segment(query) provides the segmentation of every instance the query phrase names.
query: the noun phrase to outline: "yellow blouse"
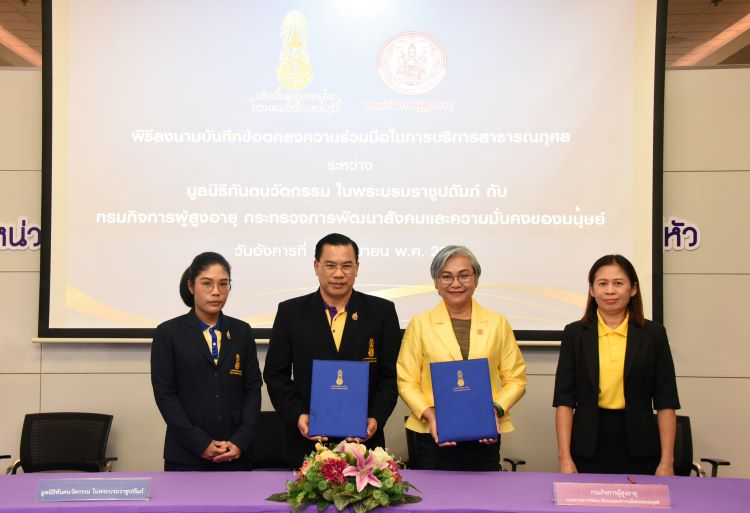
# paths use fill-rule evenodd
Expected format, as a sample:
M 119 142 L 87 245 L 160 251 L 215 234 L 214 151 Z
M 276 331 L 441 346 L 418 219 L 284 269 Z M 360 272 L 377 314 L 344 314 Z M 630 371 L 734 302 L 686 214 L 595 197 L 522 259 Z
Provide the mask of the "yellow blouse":
M 617 328 L 613 329 L 606 324 L 597 310 L 598 324 L 599 374 L 599 384 L 598 407 L 609 409 L 625 409 L 624 384 L 624 366 L 627 341 L 629 315 L 627 313 L 624 320 Z

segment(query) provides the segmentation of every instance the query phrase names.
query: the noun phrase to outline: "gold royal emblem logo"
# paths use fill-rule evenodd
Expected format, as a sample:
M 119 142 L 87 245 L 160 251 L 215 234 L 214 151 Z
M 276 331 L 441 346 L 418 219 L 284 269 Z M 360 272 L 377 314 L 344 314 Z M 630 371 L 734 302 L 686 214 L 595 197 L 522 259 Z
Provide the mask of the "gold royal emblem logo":
M 241 376 L 242 374 L 240 359 L 240 355 L 236 353 L 234 368 L 230 370 L 230 374 L 232 375 L 236 375 Z
M 313 77 L 313 72 L 307 50 L 309 31 L 307 20 L 299 10 L 291 10 L 284 18 L 281 29 L 281 37 L 282 49 L 279 59 L 279 65 L 276 71 L 278 83 L 287 90 L 301 90 L 309 85 Z
M 337 373 L 336 384 L 336 385 L 341 386 L 344 384 L 343 376 L 343 372 L 342 369 L 339 369 Z
M 463 374 L 461 370 L 458 370 L 457 373 L 457 384 L 459 387 L 463 387 L 465 386 L 465 382 L 463 378 Z

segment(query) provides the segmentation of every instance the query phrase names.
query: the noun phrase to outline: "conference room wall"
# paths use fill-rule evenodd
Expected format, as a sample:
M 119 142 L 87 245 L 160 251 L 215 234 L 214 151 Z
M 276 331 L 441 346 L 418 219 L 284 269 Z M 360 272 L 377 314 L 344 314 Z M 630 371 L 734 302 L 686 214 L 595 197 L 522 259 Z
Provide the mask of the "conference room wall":
M 664 216 L 676 215 L 700 226 L 704 240 L 698 251 L 665 252 L 665 317 L 675 357 L 684 412 L 693 418 L 696 456 L 723 456 L 733 460 L 732 466 L 721 471 L 724 476 L 750 477 L 750 455 L 744 439 L 749 417 L 744 411 L 748 390 L 747 339 L 740 327 L 740 309 L 748 304 L 744 292 L 748 279 L 748 242 L 740 237 L 744 230 L 727 222 L 748 219 L 748 205 L 740 195 L 747 190 L 749 153 L 736 134 L 747 135 L 743 125 L 750 114 L 750 98 L 738 92 L 750 90 L 750 70 L 693 70 L 667 72 Z M 161 467 L 161 443 L 165 427 L 153 403 L 148 374 L 148 346 L 31 344 L 36 328 L 39 253 L 27 251 L 0 251 L 0 279 L 3 328 L 0 333 L 0 407 L 5 421 L 0 432 L 0 453 L 10 452 L 16 457 L 23 414 L 36 411 L 87 409 L 115 413 L 110 452 L 120 458 L 116 470 L 155 470 Z M 0 223 L 12 222 L 22 215 L 39 224 L 41 139 L 41 75 L 38 70 L 0 70 L 0 172 Z M 529 387 L 526 395 L 513 411 L 517 431 L 503 438 L 503 455 L 526 457 L 528 470 L 554 470 L 556 455 L 551 397 L 557 349 L 524 348 L 529 367 Z M 398 455 L 406 455 L 401 418 L 408 412 L 401 402 L 386 430 L 388 444 Z M 264 391 L 264 410 L 271 407 Z M 260 360 L 264 361 L 265 347 L 260 347 Z
M 747 396 L 750 391 L 749 340 L 745 326 L 749 304 L 747 292 L 750 281 L 750 245 L 743 222 L 750 218 L 750 204 L 746 197 L 750 184 L 750 149 L 747 126 L 750 115 L 750 68 L 732 69 L 670 70 L 666 76 L 664 167 L 664 215 L 682 218 L 699 227 L 703 239 L 699 249 L 692 251 L 667 251 L 664 255 L 664 314 L 676 367 L 683 414 L 691 417 L 696 458 L 703 456 L 723 457 L 732 461 L 732 466 L 721 470 L 721 476 L 750 478 L 750 448 L 745 439 L 750 427 Z

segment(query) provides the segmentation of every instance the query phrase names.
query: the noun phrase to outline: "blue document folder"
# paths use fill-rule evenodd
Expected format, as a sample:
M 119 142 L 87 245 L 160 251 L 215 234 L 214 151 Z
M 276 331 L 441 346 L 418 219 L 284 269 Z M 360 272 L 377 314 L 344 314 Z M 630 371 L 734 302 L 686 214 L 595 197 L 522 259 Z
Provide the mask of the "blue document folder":
M 324 360 L 313 360 L 310 407 L 309 436 L 324 436 L 336 438 L 344 438 L 348 437 L 367 438 L 367 422 L 369 379 L 369 363 L 358 361 Z
M 456 361 L 431 363 L 430 367 L 436 414 L 438 437 L 440 442 L 476 441 L 482 439 L 497 439 L 497 431 L 491 389 L 488 360 L 484 358 Z

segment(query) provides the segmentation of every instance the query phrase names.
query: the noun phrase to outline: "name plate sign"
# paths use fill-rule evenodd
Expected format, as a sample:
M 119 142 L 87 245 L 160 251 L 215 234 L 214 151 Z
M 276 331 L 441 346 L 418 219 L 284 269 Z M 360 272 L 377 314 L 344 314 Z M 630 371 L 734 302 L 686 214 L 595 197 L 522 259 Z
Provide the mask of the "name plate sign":
M 597 483 L 554 482 L 555 505 L 574 506 L 605 506 L 639 508 L 670 508 L 671 504 L 668 485 L 658 484 L 631 484 Z
M 65 478 L 61 479 L 39 479 L 37 501 L 43 502 L 94 501 L 144 501 L 149 499 L 150 494 L 151 478 Z

